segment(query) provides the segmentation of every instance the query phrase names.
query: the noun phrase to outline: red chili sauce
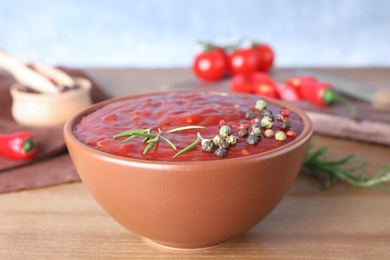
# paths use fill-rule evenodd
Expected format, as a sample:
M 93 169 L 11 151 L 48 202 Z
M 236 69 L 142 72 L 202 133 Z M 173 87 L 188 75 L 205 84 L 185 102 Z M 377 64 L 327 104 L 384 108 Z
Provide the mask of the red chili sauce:
M 231 134 L 237 136 L 239 131 L 236 126 L 240 124 L 249 124 L 249 134 L 250 132 L 250 121 L 244 117 L 249 110 L 255 111 L 256 116 L 261 120 L 263 114 L 254 108 L 259 96 L 231 94 L 173 92 L 169 93 L 145 96 L 116 102 L 107 105 L 82 118 L 80 122 L 74 127 L 74 134 L 80 141 L 95 149 L 116 155 L 146 160 L 167 161 L 194 161 L 217 160 L 240 157 L 264 152 L 284 145 L 292 141 L 301 134 L 304 126 L 301 118 L 293 112 L 282 120 L 276 120 L 276 115 L 280 113 L 282 108 L 267 101 L 267 109 L 272 111 L 275 118 L 272 129 L 276 132 L 281 131 L 287 132 L 287 130 L 280 130 L 280 124 L 284 121 L 288 121 L 291 125 L 290 130 L 296 133 L 295 137 L 288 136 L 284 141 L 278 141 L 274 137 L 268 138 L 263 135 L 257 144 L 251 145 L 246 143 L 246 137 L 238 138 L 236 144 L 231 146 L 228 150 L 228 155 L 224 157 L 219 157 L 213 152 L 206 152 L 202 151 L 200 142 L 194 148 L 174 158 L 175 154 L 195 141 L 199 132 L 203 138 L 211 139 L 219 133 L 219 123 L 222 118 L 231 129 Z M 166 142 L 162 138 L 147 153 L 143 154 L 148 142 L 143 142 L 144 137 L 137 137 L 127 142 L 121 142 L 129 136 L 114 138 L 115 134 L 134 129 L 147 129 L 150 128 L 150 132 L 155 134 L 161 131 L 163 136 L 167 138 L 177 147 L 176 151 Z M 172 133 L 164 132 L 177 127 L 191 126 L 192 125 L 204 126 L 206 128 L 185 130 Z

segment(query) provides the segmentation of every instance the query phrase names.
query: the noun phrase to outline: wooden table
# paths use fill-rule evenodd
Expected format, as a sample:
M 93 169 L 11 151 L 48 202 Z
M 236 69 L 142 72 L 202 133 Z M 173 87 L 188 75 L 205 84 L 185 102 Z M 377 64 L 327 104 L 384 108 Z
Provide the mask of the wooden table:
M 327 190 L 322 189 L 317 179 L 301 173 L 285 198 L 269 216 L 255 227 L 234 239 L 231 243 L 211 250 L 197 251 L 170 251 L 153 246 L 138 236 L 126 230 L 109 217 L 96 203 L 81 182 L 33 190 L 10 193 L 0 195 L 0 259 L 157 259 L 161 258 L 198 259 L 219 259 L 223 258 L 246 259 L 390 259 L 390 193 L 381 190 L 363 189 L 355 189 L 340 183 Z M 176 82 L 194 79 L 189 69 L 161 69 L 151 70 L 129 69 L 85 69 L 109 93 L 115 96 L 162 90 L 168 85 Z M 332 148 L 334 157 L 342 157 L 352 153 L 366 158 L 374 165 L 382 163 L 390 163 L 390 147 L 318 136 L 318 145 L 325 144 Z M 328 69 L 327 71 L 364 81 L 366 75 L 377 78 L 379 84 L 389 83 L 389 70 L 381 69 Z

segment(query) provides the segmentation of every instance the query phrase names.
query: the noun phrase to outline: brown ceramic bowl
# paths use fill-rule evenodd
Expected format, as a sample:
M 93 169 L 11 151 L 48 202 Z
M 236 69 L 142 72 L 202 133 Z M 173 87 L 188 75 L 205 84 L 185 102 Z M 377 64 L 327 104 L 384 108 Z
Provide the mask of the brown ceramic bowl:
M 94 105 L 76 114 L 67 121 L 64 128 L 65 141 L 74 164 L 83 182 L 103 209 L 122 225 L 131 231 L 153 242 L 166 247 L 182 249 L 194 249 L 207 248 L 222 244 L 254 226 L 266 217 L 280 202 L 299 172 L 312 135 L 312 123 L 306 114 L 300 109 L 284 102 L 267 100 L 267 101 L 290 109 L 302 118 L 304 125 L 303 133 L 293 141 L 281 147 L 263 153 L 237 158 L 199 162 L 177 162 L 149 161 L 118 156 L 96 150 L 80 142 L 74 135 L 72 130 L 81 118 L 110 103 L 119 99 L 111 99 Z M 120 99 L 132 99 L 138 96 L 131 96 Z

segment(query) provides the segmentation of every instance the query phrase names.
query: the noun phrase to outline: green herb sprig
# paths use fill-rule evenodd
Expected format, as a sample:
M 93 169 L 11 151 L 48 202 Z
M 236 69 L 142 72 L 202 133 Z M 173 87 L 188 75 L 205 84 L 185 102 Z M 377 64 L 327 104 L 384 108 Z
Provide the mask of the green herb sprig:
M 129 136 L 121 142 L 125 143 L 137 137 L 141 137 L 145 138 L 141 141 L 144 143 L 146 142 L 147 144 L 143 152 L 145 154 L 155 145 L 162 139 L 166 142 L 176 151 L 177 149 L 176 145 L 167 138 L 162 135 L 165 133 L 158 129 L 158 133 L 151 133 L 151 129 L 150 128 L 146 129 L 136 129 L 125 131 L 115 135 L 114 139 L 121 137 Z M 199 129 L 206 128 L 203 126 L 186 126 L 184 127 L 179 127 L 166 131 L 166 133 L 172 133 L 180 131 L 188 130 L 193 129 Z M 194 142 L 193 148 L 191 145 L 185 148 L 175 155 L 174 158 L 183 153 L 190 150 L 195 147 L 197 143 Z M 199 138 L 199 132 L 198 134 L 198 139 Z
M 354 187 L 361 187 L 368 188 L 377 187 L 390 192 L 390 187 L 383 184 L 390 181 L 390 164 L 386 164 L 382 165 L 382 169 L 378 170 L 371 178 L 367 176 L 368 169 L 367 168 L 368 162 L 362 160 L 357 156 L 351 155 L 338 160 L 332 160 L 328 157 L 330 156 L 327 146 L 322 146 L 314 151 L 313 147 L 315 142 L 312 142 L 304 160 L 303 168 L 307 170 L 310 175 L 312 175 L 325 178 L 325 188 L 328 188 L 332 186 L 338 181 L 344 181 Z

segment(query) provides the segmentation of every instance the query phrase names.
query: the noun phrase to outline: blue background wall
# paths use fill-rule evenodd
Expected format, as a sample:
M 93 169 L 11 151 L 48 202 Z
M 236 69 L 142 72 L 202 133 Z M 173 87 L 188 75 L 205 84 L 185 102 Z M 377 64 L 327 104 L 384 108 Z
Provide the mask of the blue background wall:
M 196 40 L 208 40 L 218 43 L 231 43 L 244 36 L 250 37 L 272 44 L 277 55 L 276 65 L 280 67 L 293 66 L 390 66 L 390 0 L 323 0 L 319 1 L 307 0 L 224 0 L 149 0 L 145 1 L 129 0 L 70 0 L 66 1 L 28 0 L 0 0 L 0 47 L 16 56 L 27 59 L 35 59 L 52 65 L 116 67 L 121 66 L 156 67 L 185 67 L 190 66 L 192 58 L 201 48 L 196 44 Z

